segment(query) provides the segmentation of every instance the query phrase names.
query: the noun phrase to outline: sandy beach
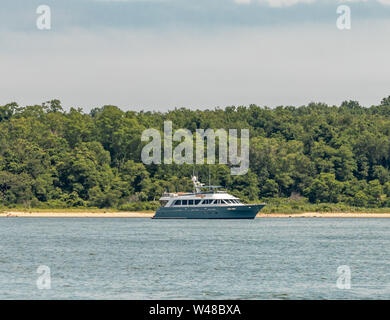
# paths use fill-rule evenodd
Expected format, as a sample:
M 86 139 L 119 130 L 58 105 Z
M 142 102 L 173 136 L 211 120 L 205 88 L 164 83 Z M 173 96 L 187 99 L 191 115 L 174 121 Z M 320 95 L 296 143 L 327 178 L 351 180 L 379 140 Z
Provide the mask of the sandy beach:
M 258 218 L 270 217 L 279 218 L 390 218 L 390 213 L 361 213 L 353 212 L 355 213 L 345 212 L 330 212 L 332 213 L 326 212 L 308 212 L 304 213 L 296 213 L 292 214 L 280 213 L 275 213 L 267 214 L 261 213 L 256 216 Z
M 154 212 L 91 212 L 83 211 L 77 212 L 69 211 L 71 212 L 51 211 L 53 212 L 45 211 L 5 211 L 0 213 L 0 217 L 64 217 L 79 218 L 77 217 L 84 218 L 150 218 L 154 216 Z
M 0 213 L 0 217 L 50 217 L 93 218 L 150 218 L 154 216 L 154 212 L 93 212 L 83 211 L 77 212 L 69 211 L 71 212 L 59 211 L 4 211 Z M 273 213 L 269 214 L 261 213 L 255 217 L 260 218 L 334 218 L 390 218 L 390 213 L 329 213 L 309 212 L 304 213 L 297 213 L 293 214 L 279 213 Z

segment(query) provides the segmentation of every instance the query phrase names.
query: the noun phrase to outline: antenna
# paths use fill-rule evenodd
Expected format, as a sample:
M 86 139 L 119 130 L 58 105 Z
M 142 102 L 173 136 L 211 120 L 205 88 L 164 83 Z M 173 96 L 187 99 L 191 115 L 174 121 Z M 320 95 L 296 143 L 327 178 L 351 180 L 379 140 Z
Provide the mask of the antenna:
M 197 176 L 195 176 L 195 163 L 193 166 L 193 171 L 192 178 L 194 189 L 193 187 L 193 192 L 195 193 L 197 189 L 196 190 L 197 184 L 196 185 L 197 180 Z

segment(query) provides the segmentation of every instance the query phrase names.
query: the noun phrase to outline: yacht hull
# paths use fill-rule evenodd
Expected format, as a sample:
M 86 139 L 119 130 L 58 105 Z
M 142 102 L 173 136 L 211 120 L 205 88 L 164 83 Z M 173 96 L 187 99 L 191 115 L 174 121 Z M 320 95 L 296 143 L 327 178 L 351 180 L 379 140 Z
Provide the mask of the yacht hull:
M 175 207 L 161 207 L 157 209 L 156 213 L 152 219 L 254 219 L 259 211 L 266 205 L 264 204 L 255 204 L 253 205 L 229 206 L 224 206 L 218 207 L 214 206 L 206 207 L 183 207 L 179 208 Z

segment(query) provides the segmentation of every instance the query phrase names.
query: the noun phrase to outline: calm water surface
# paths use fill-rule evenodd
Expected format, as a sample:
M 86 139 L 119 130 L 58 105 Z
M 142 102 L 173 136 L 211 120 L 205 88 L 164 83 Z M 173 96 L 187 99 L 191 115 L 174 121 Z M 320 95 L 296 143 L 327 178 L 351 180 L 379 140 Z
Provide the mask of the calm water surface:
M 129 218 L 0 218 L 0 299 L 390 299 L 390 219 L 362 218 L 291 218 L 259 218 L 252 221 L 212 220 L 160 220 Z M 337 268 L 342 265 L 348 265 L 351 270 L 351 290 L 343 290 L 336 288 Z M 51 290 L 39 290 L 36 283 L 39 276 L 36 269 L 41 265 L 49 266 L 51 274 Z

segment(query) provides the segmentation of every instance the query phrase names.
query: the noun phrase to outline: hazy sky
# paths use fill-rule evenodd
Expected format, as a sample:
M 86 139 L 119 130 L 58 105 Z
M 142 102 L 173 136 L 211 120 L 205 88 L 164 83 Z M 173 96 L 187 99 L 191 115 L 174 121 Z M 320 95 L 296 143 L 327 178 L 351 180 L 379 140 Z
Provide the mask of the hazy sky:
M 14 101 L 22 105 L 39 104 L 50 99 L 59 98 L 65 107 L 81 107 L 86 110 L 107 104 L 113 104 L 127 110 L 165 110 L 177 107 L 206 108 L 255 104 L 273 107 L 279 105 L 301 105 L 314 101 L 337 104 L 350 99 L 357 100 L 367 106 L 379 103 L 382 98 L 390 95 L 390 0 L 354 1 L 299 0 L 155 0 L 2 0 L 0 6 L 0 105 Z M 341 3 L 351 7 L 352 19 L 352 30 L 340 30 L 336 28 L 337 8 Z M 37 7 L 42 4 L 50 5 L 52 25 L 51 30 L 38 30 L 36 26 Z

